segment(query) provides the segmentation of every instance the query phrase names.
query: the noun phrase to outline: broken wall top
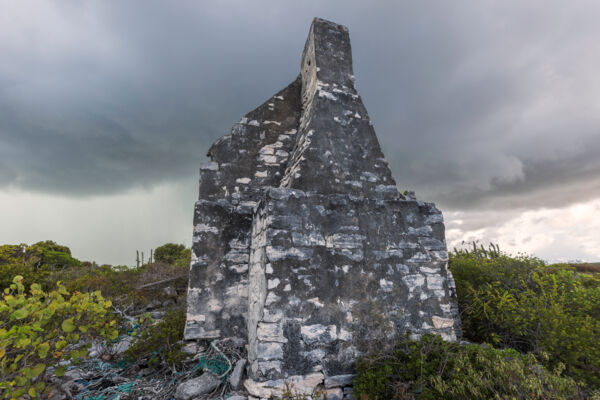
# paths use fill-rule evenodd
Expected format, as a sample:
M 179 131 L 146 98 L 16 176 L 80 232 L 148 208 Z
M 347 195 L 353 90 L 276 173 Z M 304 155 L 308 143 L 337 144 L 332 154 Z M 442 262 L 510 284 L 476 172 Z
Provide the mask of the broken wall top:
M 256 109 L 245 115 L 232 131 L 215 142 L 208 153 L 214 163 L 204 167 L 200 188 L 200 197 L 213 200 L 235 196 L 240 201 L 255 201 L 264 186 L 285 187 L 320 193 L 351 193 L 369 196 L 384 192 L 397 194 L 394 180 L 384 157 L 366 109 L 355 88 L 349 34 L 344 26 L 316 18 L 311 26 L 302 57 L 300 77 Z
M 248 342 L 250 376 L 258 381 L 320 370 L 329 375 L 348 373 L 356 356 L 353 335 L 360 339 L 360 308 L 369 296 L 375 301 L 387 301 L 391 306 L 390 320 L 396 327 L 416 333 L 435 332 L 454 339 L 459 328 L 453 279 L 447 268 L 447 255 L 442 214 L 432 204 L 406 198 L 399 194 L 390 170 L 384 158 L 366 109 L 355 87 L 348 29 L 325 20 L 314 19 L 302 56 L 300 74 L 297 79 L 241 119 L 228 134 L 217 140 L 209 150 L 211 161 L 201 168 L 199 199 L 196 203 L 185 335 L 186 339 L 240 338 Z
M 355 88 L 349 34 L 346 27 L 322 19 L 314 18 L 304 50 L 301 65 L 302 91 L 302 112 L 296 143 L 280 186 L 321 193 L 359 193 L 365 195 L 372 194 L 378 186 L 396 186 L 377 139 L 366 109 Z

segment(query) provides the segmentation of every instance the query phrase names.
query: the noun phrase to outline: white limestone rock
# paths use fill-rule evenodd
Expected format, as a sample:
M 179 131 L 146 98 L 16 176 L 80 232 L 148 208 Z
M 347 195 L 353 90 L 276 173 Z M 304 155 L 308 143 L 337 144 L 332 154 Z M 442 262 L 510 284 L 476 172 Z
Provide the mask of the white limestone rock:
M 199 377 L 186 381 L 178 385 L 175 395 L 175 399 L 180 400 L 189 400 L 194 398 L 211 392 L 221 384 L 221 379 L 210 373 L 206 372 Z

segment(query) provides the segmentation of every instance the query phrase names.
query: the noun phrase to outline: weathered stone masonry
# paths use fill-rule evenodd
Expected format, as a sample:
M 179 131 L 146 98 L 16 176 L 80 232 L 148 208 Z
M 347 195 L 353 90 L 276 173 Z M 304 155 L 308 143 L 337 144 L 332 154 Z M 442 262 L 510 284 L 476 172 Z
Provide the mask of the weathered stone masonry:
M 263 187 L 278 186 L 294 143 L 300 114 L 300 80 L 298 79 L 255 110 L 246 115 L 232 130 L 231 134 L 221 138 L 211 147 L 208 154 L 212 161 L 203 165 L 200 170 L 200 194 L 195 206 L 192 257 L 188 295 L 188 313 L 185 335 L 187 339 L 230 337 L 247 338 L 248 285 L 248 263 L 250 251 L 250 230 L 252 222 L 252 214 L 261 196 Z
M 388 316 L 395 327 L 416 333 L 433 332 L 455 341 L 459 326 L 453 280 L 447 268 L 447 255 L 442 214 L 432 204 L 405 197 L 399 193 L 381 150 L 366 110 L 355 88 L 348 31 L 345 27 L 316 18 L 311 27 L 302 58 L 300 77 L 245 117 L 211 147 L 208 155 L 212 160 L 200 170 L 200 195 L 195 207 L 193 252 L 188 297 L 188 313 L 185 335 L 188 340 L 236 337 L 247 340 L 249 365 L 246 387 L 251 394 L 262 398 L 281 388 L 282 377 L 308 392 L 321 383 L 338 395 L 351 378 L 351 363 L 357 358 L 356 337 L 361 322 L 358 310 L 366 298 L 391 305 Z

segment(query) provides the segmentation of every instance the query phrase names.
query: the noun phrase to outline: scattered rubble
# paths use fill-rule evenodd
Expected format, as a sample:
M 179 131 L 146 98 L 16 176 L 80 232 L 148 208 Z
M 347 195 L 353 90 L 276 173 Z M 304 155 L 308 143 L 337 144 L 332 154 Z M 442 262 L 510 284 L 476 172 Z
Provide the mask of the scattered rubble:
M 210 373 L 205 373 L 200 376 L 186 381 L 178 385 L 175 394 L 175 399 L 180 400 L 189 400 L 214 391 L 222 382 L 218 377 Z
M 233 390 L 239 390 L 243 383 L 243 378 L 245 371 L 245 367 L 247 362 L 246 358 L 238 360 L 232 373 L 229 378 L 229 382 Z
M 220 345 L 213 341 L 206 351 L 203 346 L 195 345 L 197 353 L 191 354 L 192 345 L 188 343 L 186 348 L 191 356 L 179 369 L 163 365 L 156 368 L 130 362 L 122 357 L 114 358 L 115 362 L 104 362 L 100 356 L 81 361 L 77 364 L 69 364 L 64 375 L 60 377 L 55 376 L 52 369 L 48 370 L 47 378 L 51 385 L 49 397 L 54 400 L 72 399 L 79 400 L 110 400 L 127 399 L 152 400 L 229 399 L 233 396 L 243 396 L 243 391 L 239 392 L 246 362 L 240 355 L 233 343 L 224 342 Z M 237 359 L 236 368 L 232 368 L 232 361 Z M 236 388 L 231 384 L 237 380 Z M 130 342 L 131 336 L 124 339 Z

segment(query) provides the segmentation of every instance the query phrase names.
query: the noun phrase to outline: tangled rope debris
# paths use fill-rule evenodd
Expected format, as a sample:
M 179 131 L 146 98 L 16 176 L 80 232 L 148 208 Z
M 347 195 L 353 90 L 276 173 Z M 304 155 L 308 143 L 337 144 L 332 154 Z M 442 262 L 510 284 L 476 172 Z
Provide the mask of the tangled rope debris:
M 95 358 L 81 361 L 78 365 L 70 365 L 60 383 L 56 385 L 62 389 L 64 399 L 85 400 L 127 400 L 132 399 L 141 400 L 145 399 L 166 400 L 173 400 L 178 384 L 207 373 L 213 374 L 221 380 L 221 385 L 211 393 L 202 398 L 206 399 L 223 400 L 229 397 L 230 388 L 228 382 L 228 378 L 232 371 L 232 367 L 238 359 L 242 358 L 238 346 L 227 341 L 218 342 L 214 340 L 206 350 L 198 353 L 177 369 L 173 366 L 162 366 L 158 368 L 151 368 L 142 366 L 123 359 L 116 363 L 106 362 L 99 358 Z M 59 395 L 51 399 L 61 399 Z

